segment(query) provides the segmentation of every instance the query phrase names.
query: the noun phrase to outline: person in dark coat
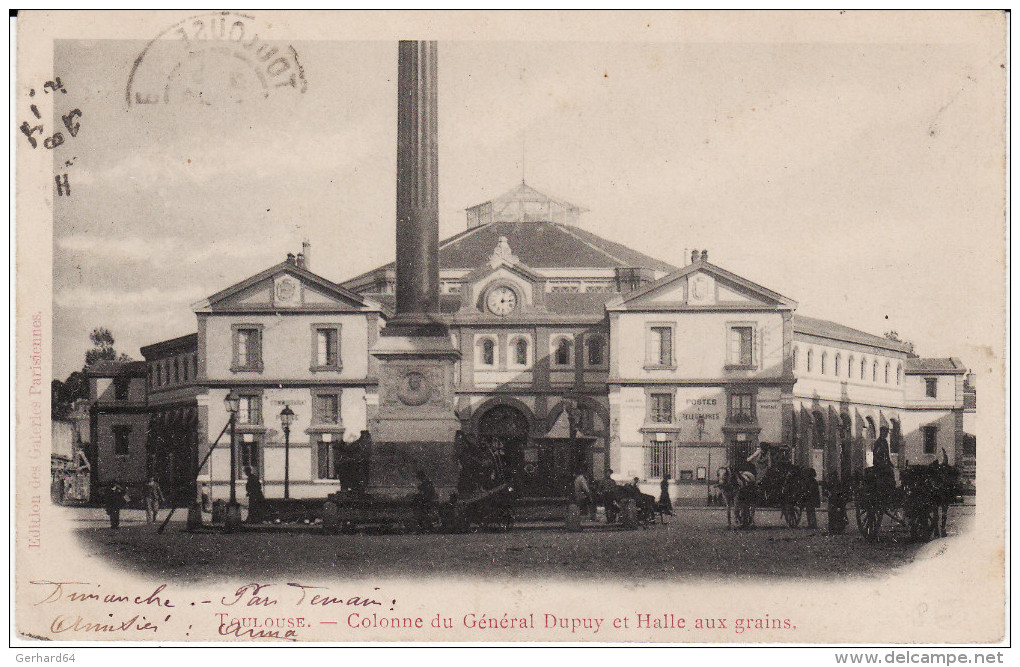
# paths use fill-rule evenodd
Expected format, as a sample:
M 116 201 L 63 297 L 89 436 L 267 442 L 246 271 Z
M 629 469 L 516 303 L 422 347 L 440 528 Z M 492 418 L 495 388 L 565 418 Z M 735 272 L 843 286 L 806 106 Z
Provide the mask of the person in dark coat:
M 668 515 L 673 516 L 672 502 L 669 493 L 669 485 L 670 477 L 669 473 L 665 473 L 660 483 L 660 495 L 658 500 L 658 504 L 661 512 Z
M 821 504 L 821 500 L 819 484 L 817 480 L 817 472 L 812 468 L 805 470 L 805 481 L 807 489 L 806 505 L 807 525 L 808 529 L 817 529 L 817 524 L 816 510 Z
M 114 480 L 108 486 L 104 494 L 104 508 L 109 517 L 111 529 L 119 529 L 120 519 L 120 510 L 126 505 L 126 488 L 122 486 L 118 480 Z
M 245 467 L 245 473 L 247 477 L 246 486 L 246 491 L 248 498 L 248 508 L 247 523 L 261 523 L 262 519 L 265 499 L 260 480 L 256 471 L 250 467 Z
M 872 462 L 878 482 L 888 488 L 895 487 L 895 478 L 888 440 L 889 427 L 881 425 L 879 437 L 874 441 L 872 452 L 873 455 Z

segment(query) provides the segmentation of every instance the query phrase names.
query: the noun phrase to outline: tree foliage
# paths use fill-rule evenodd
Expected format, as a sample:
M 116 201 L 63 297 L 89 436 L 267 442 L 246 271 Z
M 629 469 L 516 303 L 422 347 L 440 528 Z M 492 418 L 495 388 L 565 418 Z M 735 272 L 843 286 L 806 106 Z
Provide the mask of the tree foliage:
M 125 354 L 118 354 L 115 348 L 115 338 L 107 327 L 96 327 L 89 336 L 93 347 L 86 351 L 82 370 L 72 372 L 63 382 L 55 378 L 51 383 L 51 414 L 54 419 L 64 418 L 72 411 L 75 401 L 89 398 L 89 385 L 86 372 L 89 367 L 100 361 L 132 361 L 131 357 Z

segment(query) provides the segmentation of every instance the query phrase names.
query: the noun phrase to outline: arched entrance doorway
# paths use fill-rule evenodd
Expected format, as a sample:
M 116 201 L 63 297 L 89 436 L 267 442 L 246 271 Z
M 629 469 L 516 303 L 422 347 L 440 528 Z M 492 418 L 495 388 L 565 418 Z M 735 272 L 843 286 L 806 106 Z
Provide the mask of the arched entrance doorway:
M 478 423 L 478 441 L 481 445 L 489 447 L 500 455 L 512 480 L 519 479 L 523 465 L 524 450 L 528 443 L 529 425 L 527 417 L 518 409 L 509 405 L 497 405 L 485 411 Z

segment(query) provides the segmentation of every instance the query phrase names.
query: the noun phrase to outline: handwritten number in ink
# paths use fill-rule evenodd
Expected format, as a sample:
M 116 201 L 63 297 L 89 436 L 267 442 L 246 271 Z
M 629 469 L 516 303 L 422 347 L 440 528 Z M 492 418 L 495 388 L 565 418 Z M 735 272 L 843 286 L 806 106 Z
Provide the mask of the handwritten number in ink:
M 45 148 L 49 149 L 53 149 L 59 146 L 64 143 L 64 139 L 61 133 L 57 132 L 52 136 L 44 140 L 43 144 Z
M 80 123 L 76 122 L 75 118 L 81 118 L 82 114 L 81 109 L 75 108 L 66 115 L 62 116 L 62 119 L 64 124 L 72 138 L 76 136 L 80 129 Z
M 55 176 L 55 180 L 57 189 L 58 196 L 71 196 L 71 190 L 69 184 L 68 175 L 65 173 L 60 175 Z
M 48 81 L 43 84 L 44 93 L 49 93 L 49 89 L 53 90 L 54 94 L 58 89 L 61 93 L 66 94 L 66 90 L 63 86 L 60 77 L 55 77 L 55 81 Z
M 38 144 L 37 140 L 31 135 L 36 132 L 43 133 L 43 125 L 38 125 L 33 127 L 29 125 L 27 121 L 21 124 L 20 129 L 26 136 L 30 144 L 34 148 L 36 148 Z

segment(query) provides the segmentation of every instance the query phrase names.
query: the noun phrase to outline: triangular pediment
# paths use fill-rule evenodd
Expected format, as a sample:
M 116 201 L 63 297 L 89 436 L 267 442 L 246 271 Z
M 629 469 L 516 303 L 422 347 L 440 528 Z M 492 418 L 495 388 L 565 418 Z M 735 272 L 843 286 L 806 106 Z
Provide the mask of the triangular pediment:
M 607 305 L 608 310 L 675 309 L 692 309 L 709 308 L 730 309 L 753 308 L 796 308 L 795 302 L 775 292 L 711 264 L 702 262 L 690 265 L 640 289 L 620 297 Z
M 208 312 L 238 310 L 251 311 L 326 311 L 381 310 L 380 305 L 289 262 L 284 262 L 225 289 L 194 305 L 195 312 Z

